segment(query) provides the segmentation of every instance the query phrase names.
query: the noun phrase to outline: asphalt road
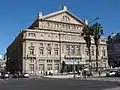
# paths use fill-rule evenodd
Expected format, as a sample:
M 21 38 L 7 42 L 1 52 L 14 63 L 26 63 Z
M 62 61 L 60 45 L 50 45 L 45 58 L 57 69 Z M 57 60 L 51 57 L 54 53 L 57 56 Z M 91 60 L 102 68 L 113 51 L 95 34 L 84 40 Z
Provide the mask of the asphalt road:
M 113 88 L 117 88 L 120 87 L 120 83 L 119 82 L 115 82 L 101 81 L 96 81 L 92 80 L 94 81 L 88 80 L 81 80 L 65 79 L 9 79 L 7 80 L 0 80 L 0 90 L 120 90 L 120 89 L 115 89 Z M 111 89 L 112 87 L 113 89 Z

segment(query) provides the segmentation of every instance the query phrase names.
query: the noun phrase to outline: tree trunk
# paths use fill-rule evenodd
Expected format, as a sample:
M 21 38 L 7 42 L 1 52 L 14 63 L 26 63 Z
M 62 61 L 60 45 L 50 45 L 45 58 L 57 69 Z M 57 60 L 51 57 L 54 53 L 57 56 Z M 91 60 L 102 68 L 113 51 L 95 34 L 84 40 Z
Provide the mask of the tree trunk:
M 90 75 L 91 73 L 91 51 L 89 46 L 88 50 L 89 48 L 88 53 L 89 51 L 89 65 Z
M 98 71 L 98 53 L 99 55 L 98 49 L 98 45 L 96 45 L 96 71 Z

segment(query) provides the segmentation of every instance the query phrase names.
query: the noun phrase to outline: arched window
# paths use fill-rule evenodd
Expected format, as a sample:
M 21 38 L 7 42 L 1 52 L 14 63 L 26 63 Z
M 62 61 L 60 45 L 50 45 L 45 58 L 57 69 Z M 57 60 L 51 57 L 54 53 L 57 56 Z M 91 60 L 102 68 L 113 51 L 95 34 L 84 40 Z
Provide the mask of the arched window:
M 79 55 L 80 55 L 80 45 L 78 45 L 76 49 L 76 54 Z
M 32 55 L 34 55 L 34 47 L 32 43 L 31 42 L 31 46 L 29 48 L 29 53 Z
M 49 42 L 47 45 L 47 51 L 48 55 L 51 55 L 51 44 Z
M 75 46 L 73 44 L 71 47 L 71 55 L 74 55 L 75 53 Z
M 66 55 L 70 55 L 70 46 L 68 45 L 66 45 Z
M 106 56 L 105 52 L 105 48 L 103 48 L 102 53 L 103 56 Z
M 55 44 L 54 51 L 55 55 L 58 55 L 58 44 Z
M 43 43 L 40 43 L 40 45 L 39 49 L 40 55 L 43 55 L 43 51 L 44 47 L 43 49 Z

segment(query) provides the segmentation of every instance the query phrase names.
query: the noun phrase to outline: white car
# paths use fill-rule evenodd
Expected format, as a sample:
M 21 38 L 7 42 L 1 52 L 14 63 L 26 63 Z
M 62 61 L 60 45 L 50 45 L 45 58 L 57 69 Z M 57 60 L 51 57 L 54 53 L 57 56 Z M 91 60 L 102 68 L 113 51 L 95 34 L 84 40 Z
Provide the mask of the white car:
M 115 76 L 117 72 L 118 71 L 111 71 L 107 73 L 106 72 L 106 76 Z
M 2 75 L 0 71 L 0 73 L 0 78 Z
M 1 78 L 5 79 L 3 78 L 9 78 L 9 74 L 7 73 L 5 73 L 1 75 Z
M 24 79 L 25 78 L 29 78 L 29 74 L 28 73 L 24 73 L 26 74 L 23 74 Z

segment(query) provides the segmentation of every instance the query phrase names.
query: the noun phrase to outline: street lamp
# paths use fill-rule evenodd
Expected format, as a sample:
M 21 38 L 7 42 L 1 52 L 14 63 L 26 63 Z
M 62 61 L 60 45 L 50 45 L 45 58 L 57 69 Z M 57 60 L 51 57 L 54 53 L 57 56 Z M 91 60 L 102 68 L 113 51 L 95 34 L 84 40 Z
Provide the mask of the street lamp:
M 87 26 L 88 25 L 95 21 L 100 19 L 101 18 L 97 17 L 95 18 L 89 22 L 88 22 Z
M 75 65 L 76 59 L 74 57 L 73 63 L 74 67 L 73 65 L 74 70 L 74 74 L 73 79 L 75 79 L 75 69 L 76 69 Z

